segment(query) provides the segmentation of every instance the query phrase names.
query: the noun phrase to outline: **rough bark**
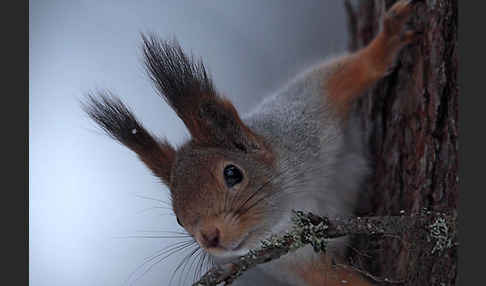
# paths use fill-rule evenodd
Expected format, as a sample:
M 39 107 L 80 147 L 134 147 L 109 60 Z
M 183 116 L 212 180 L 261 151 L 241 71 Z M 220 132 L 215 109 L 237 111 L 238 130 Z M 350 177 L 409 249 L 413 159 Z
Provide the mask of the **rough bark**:
M 356 108 L 362 118 L 363 126 L 370 136 L 371 155 L 374 161 L 375 175 L 369 182 L 367 196 L 363 196 L 362 204 L 358 215 L 375 216 L 386 216 L 395 215 L 403 210 L 408 213 L 414 213 L 424 208 L 440 212 L 456 213 L 458 199 L 457 155 L 458 147 L 457 24 L 457 0 L 430 0 L 420 5 L 411 21 L 412 25 L 423 32 L 423 39 L 416 44 L 406 47 L 401 53 L 394 69 L 359 101 Z M 420 232 L 410 232 L 399 238 L 373 239 L 366 237 L 355 237 L 354 248 L 359 250 L 350 253 L 350 262 L 374 275 L 400 281 L 405 285 L 455 285 L 457 270 L 457 247 L 432 253 L 424 241 L 425 237 Z M 380 20 L 386 10 L 396 1 L 363 0 L 345 2 L 348 13 L 351 51 L 361 48 L 371 41 L 378 31 Z

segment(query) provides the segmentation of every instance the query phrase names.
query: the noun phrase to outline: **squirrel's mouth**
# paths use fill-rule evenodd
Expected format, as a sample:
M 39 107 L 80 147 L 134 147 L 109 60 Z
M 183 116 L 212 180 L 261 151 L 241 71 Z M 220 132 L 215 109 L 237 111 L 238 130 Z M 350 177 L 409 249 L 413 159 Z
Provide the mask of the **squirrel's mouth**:
M 235 242 L 230 245 L 229 245 L 228 249 L 232 251 L 237 251 L 243 249 L 245 245 L 248 241 L 251 236 L 251 234 L 253 233 L 249 232 L 245 234 L 240 240 Z
M 210 248 L 206 248 L 206 251 L 214 257 L 218 262 L 221 261 L 221 262 L 231 260 L 242 256 L 248 253 L 249 249 L 248 245 L 252 237 L 252 231 L 245 233 L 239 240 L 233 242 L 226 246 L 222 246 Z

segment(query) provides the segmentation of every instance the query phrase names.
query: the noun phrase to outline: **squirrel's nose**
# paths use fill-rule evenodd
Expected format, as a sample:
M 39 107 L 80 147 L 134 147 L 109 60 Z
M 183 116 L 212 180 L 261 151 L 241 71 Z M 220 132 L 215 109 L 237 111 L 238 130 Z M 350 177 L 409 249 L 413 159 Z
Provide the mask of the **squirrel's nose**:
M 214 226 L 212 227 L 206 228 L 200 231 L 201 239 L 201 243 L 208 248 L 213 248 L 219 246 L 220 240 L 220 232 L 218 228 Z

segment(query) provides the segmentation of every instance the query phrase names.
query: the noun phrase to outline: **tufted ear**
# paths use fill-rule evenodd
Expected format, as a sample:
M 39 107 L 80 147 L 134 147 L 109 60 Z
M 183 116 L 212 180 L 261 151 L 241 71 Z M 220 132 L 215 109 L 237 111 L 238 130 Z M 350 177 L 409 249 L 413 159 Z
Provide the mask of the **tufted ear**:
M 137 120 L 129 109 L 124 105 L 120 99 L 105 93 L 100 93 L 97 97 L 90 95 L 87 96 L 87 101 L 81 104 L 84 110 L 109 136 L 118 141 L 136 153 L 139 157 L 151 170 L 156 176 L 160 177 L 165 184 L 169 187 L 171 170 L 175 157 L 175 150 L 169 145 L 167 141 L 158 139 L 149 133 Z
M 183 121 L 190 132 L 194 141 L 201 145 L 221 147 L 227 149 L 237 149 L 245 152 L 262 151 L 264 147 L 262 140 L 243 123 L 236 110 L 230 101 L 220 96 L 215 89 L 211 80 L 207 73 L 202 61 L 194 61 L 193 57 L 188 57 L 176 41 L 163 41 L 154 36 L 147 37 L 142 34 L 143 44 L 143 50 L 147 72 L 153 81 L 162 98 L 168 103 Z

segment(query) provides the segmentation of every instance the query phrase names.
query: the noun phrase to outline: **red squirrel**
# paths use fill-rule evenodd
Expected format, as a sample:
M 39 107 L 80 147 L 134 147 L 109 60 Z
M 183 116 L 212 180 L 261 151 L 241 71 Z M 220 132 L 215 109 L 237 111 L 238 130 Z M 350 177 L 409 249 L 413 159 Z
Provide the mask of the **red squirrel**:
M 123 103 L 115 97 L 104 94 L 90 95 L 84 106 L 86 113 L 111 136 L 136 153 L 151 171 L 169 188 L 173 209 L 179 223 L 205 251 L 218 261 L 229 261 L 246 253 L 271 235 L 284 232 L 290 228 L 292 210 L 302 210 L 329 217 L 352 215 L 361 185 L 371 169 L 364 153 L 364 144 L 354 142 L 353 137 L 360 132 L 350 119 L 350 108 L 357 97 L 383 77 L 403 47 L 418 38 L 418 33 L 405 27 L 417 1 L 402 0 L 394 4 L 385 15 L 380 33 L 362 50 L 320 63 L 301 74 L 276 93 L 267 98 L 250 113 L 240 116 L 231 102 L 220 94 L 214 86 L 202 62 L 187 56 L 175 41 L 164 41 L 154 36 L 142 36 L 145 66 L 160 95 L 180 117 L 191 134 L 191 139 L 176 149 L 165 140 L 149 133 Z M 309 245 L 279 259 L 258 266 L 271 275 L 291 285 L 373 285 L 366 278 L 350 267 L 333 265 L 338 252 L 345 247 L 345 238 L 329 241 L 329 251 L 316 254 Z

